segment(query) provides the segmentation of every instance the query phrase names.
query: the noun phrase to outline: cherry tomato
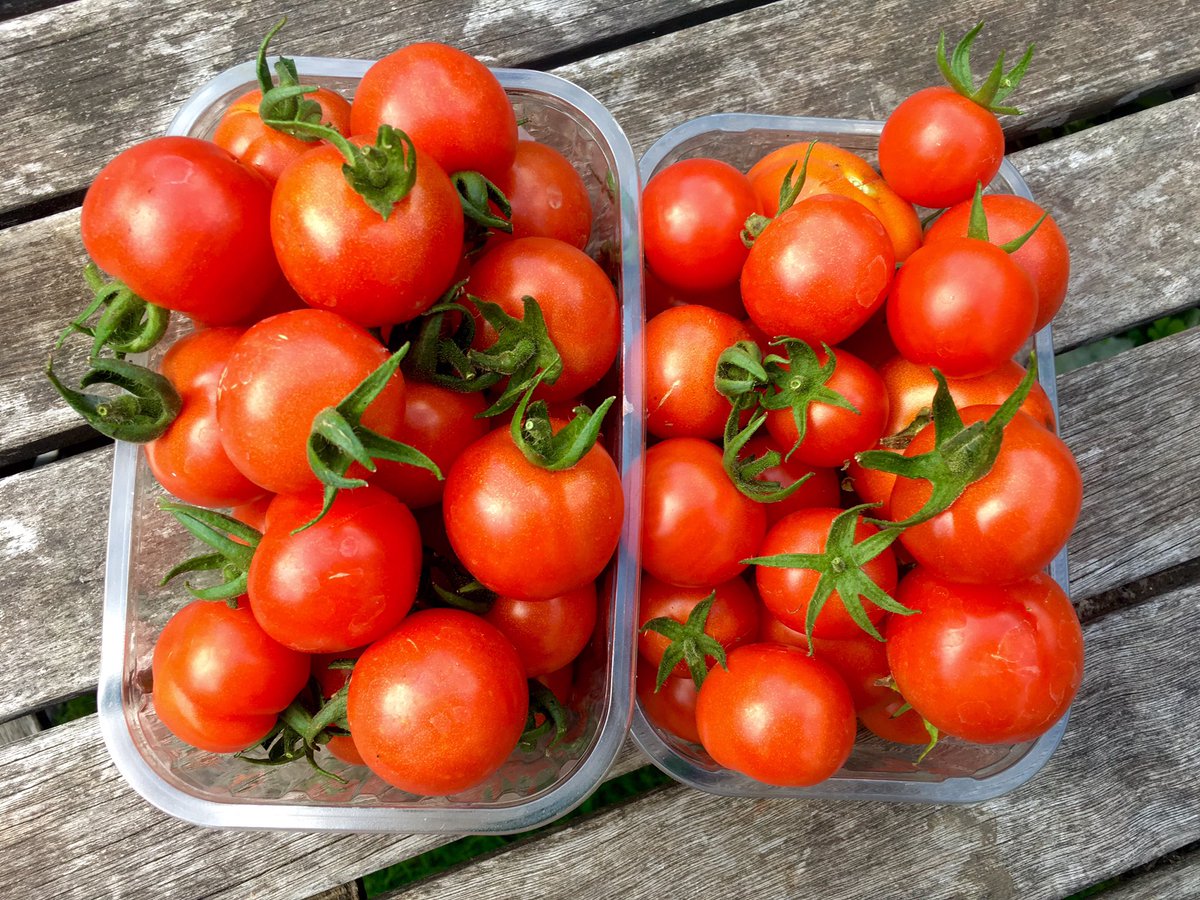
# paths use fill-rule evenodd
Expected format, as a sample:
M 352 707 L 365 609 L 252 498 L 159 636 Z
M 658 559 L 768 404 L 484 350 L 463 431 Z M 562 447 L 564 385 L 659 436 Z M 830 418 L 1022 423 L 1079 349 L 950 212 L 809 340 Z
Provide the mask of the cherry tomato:
M 699 744 L 700 738 L 696 724 L 696 702 L 698 691 L 691 677 L 670 678 L 656 691 L 656 667 L 639 661 L 636 677 L 636 691 L 643 712 L 653 725 L 686 741 Z
M 591 636 L 597 619 L 597 596 L 594 582 L 589 583 L 556 597 L 542 600 L 523 600 L 502 596 L 497 598 L 484 618 L 499 629 L 514 646 L 529 678 L 548 675 L 567 666 L 579 655 Z
M 895 256 L 890 239 L 878 219 L 858 203 L 837 195 L 823 195 L 801 200 L 767 226 L 754 242 L 741 275 L 742 299 L 751 318 L 770 337 L 786 335 L 817 345 L 823 342 L 834 345 L 852 334 L 883 304 L 894 270 Z
M 351 114 L 351 132 L 374 136 L 381 124 L 389 124 L 406 132 L 421 152 L 434 160 L 446 173 L 475 170 L 497 183 L 512 166 L 517 150 L 518 132 L 515 114 L 505 91 L 493 73 L 479 61 L 462 51 L 440 43 L 414 43 L 388 54 L 370 67 L 356 88 Z
M 647 266 L 666 283 L 690 291 L 710 291 L 735 283 L 749 252 L 739 236 L 748 217 L 761 211 L 753 187 L 745 175 L 727 163 L 713 159 L 695 158 L 676 162 L 654 175 L 644 187 L 642 202 L 644 251 Z
M 230 514 L 235 518 L 261 532 L 266 529 L 266 516 L 271 503 L 277 495 L 266 493 L 256 499 L 247 503 L 238 505 L 232 509 Z
M 717 763 L 768 784 L 780 786 L 809 786 L 830 777 L 844 764 L 853 746 L 857 727 L 851 695 L 834 668 L 799 649 L 778 644 L 748 644 L 735 650 L 728 656 L 729 669 L 713 668 L 698 695 L 696 710 L 697 727 L 703 746 Z
M 481 782 L 500 767 L 513 750 L 525 726 L 528 704 L 528 689 L 524 669 L 514 648 L 494 626 L 474 615 L 457 610 L 432 609 L 415 613 L 388 635 L 367 648 L 356 665 L 350 684 L 347 710 L 350 727 L 366 765 L 387 782 L 410 793 L 439 796 L 459 793 Z
M 736 577 L 713 587 L 677 587 L 645 574 L 642 579 L 639 597 L 638 621 L 640 627 L 652 619 L 663 617 L 671 618 L 683 624 L 696 606 L 715 591 L 716 595 L 705 624 L 704 632 L 715 639 L 727 651 L 755 640 L 759 630 L 760 602 L 746 582 Z M 638 649 L 640 657 L 657 669 L 670 642 L 667 637 L 652 631 L 638 631 Z M 670 674 L 678 678 L 690 678 L 687 663 L 680 661 Z M 710 668 L 718 663 L 710 656 L 705 660 Z
M 899 352 L 912 362 L 936 367 L 949 377 L 972 377 L 986 374 L 1001 366 L 1019 350 L 1032 331 L 1037 309 L 1037 296 L 1032 280 L 1004 251 L 987 242 L 966 238 L 950 238 L 926 245 L 912 255 L 896 274 L 887 303 L 888 328 Z
M 736 318 L 705 306 L 689 305 L 664 311 L 648 322 L 645 331 L 645 348 L 646 428 L 655 436 L 721 438 L 730 412 L 730 401 L 715 390 L 714 381 L 718 359 L 725 350 L 738 342 L 752 339 L 749 332 Z
M 406 507 L 384 490 L 369 486 L 339 492 L 329 512 L 317 523 L 296 534 L 292 532 L 313 520 L 322 508 L 322 493 L 317 489 L 278 497 L 272 505 L 263 537 L 253 557 L 249 571 L 248 592 L 255 617 L 266 632 L 286 646 L 312 653 L 334 653 L 356 648 L 382 637 L 402 620 L 414 602 L 422 562 L 420 536 L 415 521 Z
M 810 602 L 821 574 L 811 569 L 757 566 L 756 579 L 760 596 L 768 610 L 786 626 L 803 633 Z M 798 511 L 782 519 L 767 532 L 758 556 L 798 553 L 808 554 L 824 552 L 831 523 L 844 511 L 834 508 L 812 508 Z M 814 637 L 841 639 L 856 638 L 864 632 L 847 612 L 841 596 L 835 590 L 827 599 L 815 621 L 812 632 Z M 895 557 L 890 547 L 863 566 L 865 574 L 889 595 L 895 589 L 897 578 Z M 860 517 L 854 536 L 856 544 L 878 532 L 877 528 L 862 521 Z M 886 611 L 862 598 L 868 620 L 877 625 L 883 618 Z
M 511 317 L 524 318 L 523 296 L 532 296 L 539 302 L 550 338 L 562 357 L 562 371 L 553 385 L 540 385 L 537 395 L 549 401 L 573 398 L 598 382 L 613 364 L 620 347 L 620 308 L 614 287 L 597 263 L 577 248 L 553 239 L 532 237 L 509 241 L 487 252 L 472 268 L 468 288 L 471 294 L 500 305 Z M 490 324 L 481 321 L 475 344 L 482 349 L 492 345 L 497 337 Z
M 834 469 L 807 466 L 795 457 L 789 460 L 782 458 L 787 455 L 790 445 L 785 446 L 760 432 L 756 434 L 747 442 L 743 451 L 745 455 L 760 458 L 772 449 L 781 454 L 781 463 L 765 470 L 757 477 L 759 481 L 772 481 L 786 488 L 802 478 L 809 476 L 802 486 L 784 500 L 763 504 L 766 510 L 768 527 L 792 512 L 811 507 L 835 507 L 841 502 L 839 473 Z
M 268 181 L 213 143 L 190 137 L 157 137 L 123 151 L 102 169 L 83 200 L 80 223 L 84 248 L 101 269 L 126 283 L 135 293 L 155 304 L 187 314 L 212 326 L 242 321 L 258 307 L 281 276 L 270 242 L 269 215 L 272 194 Z
M 920 715 L 915 709 L 910 708 L 901 713 L 899 712 L 907 702 L 898 692 L 889 690 L 891 696 L 873 703 L 858 710 L 859 719 L 866 728 L 877 736 L 885 740 L 910 745 L 924 745 L 929 742 L 930 736 Z
M 357 194 L 343 175 L 344 158 L 336 148 L 322 144 L 299 158 L 280 175 L 271 201 L 271 237 L 282 271 L 299 296 L 311 306 L 329 309 L 367 328 L 411 320 L 431 306 L 449 287 L 458 267 L 462 249 L 463 216 L 460 198 L 450 180 L 433 159 L 416 152 L 416 180 L 408 194 L 396 203 L 386 220 Z M 350 139 L 361 146 L 372 139 L 358 136 Z
M 1037 292 L 1038 308 L 1033 330 L 1039 330 L 1049 323 L 1061 306 L 1066 294 L 1069 275 L 1069 253 L 1066 240 L 1052 216 L 1047 216 L 1031 237 L 1009 257 L 1032 277 Z M 1017 195 L 989 194 L 981 198 L 988 225 L 989 242 L 1001 245 L 1022 236 L 1041 218 L 1045 211 L 1035 203 Z M 926 244 L 952 237 L 961 237 L 967 234 L 971 203 L 966 201 L 947 210 L 930 228 L 924 238 Z
M 849 486 L 857 497 L 865 503 L 879 504 L 871 513 L 872 517 L 881 518 L 891 518 L 890 509 L 891 494 L 898 476 L 892 473 L 863 468 L 856 459 L 849 460 L 846 470 Z M 881 450 L 888 449 L 879 444 L 870 449 Z
M 877 370 L 886 360 L 898 354 L 887 327 L 886 307 L 881 307 L 856 331 L 848 338 L 839 343 L 839 348 L 850 352 Z
M 1001 587 L 995 584 L 966 585 L 949 582 L 918 566 L 901 581 L 898 599 L 920 614 L 890 618 L 887 629 L 887 654 L 898 689 L 914 708 L 942 732 L 979 743 L 1005 743 L 1032 740 L 1048 730 L 1065 713 L 1080 685 L 1084 662 L 1082 633 L 1076 613 L 1061 588 L 1045 573 Z
M 562 154 L 550 146 L 531 140 L 522 140 L 517 143 L 516 155 L 512 167 L 496 183 L 511 205 L 512 238 L 541 237 L 557 239 L 583 250 L 587 245 L 591 234 L 592 208 L 586 186 L 580 174 Z M 509 237 L 502 232 L 493 234 L 489 239 L 489 243 L 502 243 Z
M 307 442 L 314 418 L 322 409 L 339 404 L 355 387 L 389 357 L 385 348 L 363 329 L 333 313 L 320 310 L 300 310 L 271 317 L 250 328 L 236 343 L 220 380 L 217 398 L 217 415 L 223 445 L 233 464 L 255 483 L 275 493 L 295 492 L 319 484 L 308 462 Z M 396 439 L 402 424 L 406 385 L 399 371 L 363 414 L 362 425 Z
M 623 520 L 624 504 L 620 475 L 609 454 L 597 443 L 574 466 L 554 472 L 530 463 L 513 442 L 508 429 L 496 429 L 471 445 L 458 457 L 446 477 L 443 508 L 447 534 L 458 558 L 482 584 L 499 594 L 519 599 L 534 600 L 558 596 L 595 580 L 616 550 Z
M 919 90 L 901 103 L 886 120 L 880 136 L 878 152 L 881 171 L 887 183 L 905 200 L 929 208 L 943 208 L 970 199 L 977 183 L 988 184 L 999 170 L 1004 155 L 1004 135 L 993 113 L 949 87 L 940 86 Z
M 209 710 L 193 702 L 169 676 L 156 677 L 151 695 L 155 713 L 172 734 L 191 746 L 213 753 L 236 753 L 254 746 L 268 734 L 277 722 L 278 714 L 233 714 Z
M 741 560 L 756 555 L 766 529 L 766 514 L 763 505 L 739 493 L 724 470 L 721 451 L 709 442 L 692 438 L 670 438 L 648 449 L 645 456 L 642 541 L 642 563 L 645 569 L 662 581 L 683 586 L 709 586 L 730 580 L 746 568 Z
M 746 313 L 741 298 L 739 285 L 735 283 L 710 291 L 693 292 L 681 290 L 662 281 L 648 268 L 643 268 L 643 286 L 645 301 L 645 312 L 648 321 L 667 309 L 692 304 L 704 306 L 726 313 L 740 320 L 745 319 Z

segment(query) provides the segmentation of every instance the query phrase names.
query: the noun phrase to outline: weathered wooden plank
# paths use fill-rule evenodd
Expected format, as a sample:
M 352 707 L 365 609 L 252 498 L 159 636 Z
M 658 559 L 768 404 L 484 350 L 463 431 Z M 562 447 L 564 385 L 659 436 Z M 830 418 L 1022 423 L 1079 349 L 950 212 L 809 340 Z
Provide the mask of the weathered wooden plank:
M 731 800 L 676 787 L 661 789 L 647 798 L 583 820 L 561 830 L 389 896 L 409 899 L 458 897 L 485 900 L 515 896 L 614 898 L 705 895 L 717 883 L 725 896 L 936 897 L 1062 897 L 1200 837 L 1200 749 L 1186 711 L 1200 686 L 1200 676 L 1178 661 L 1190 652 L 1193 611 L 1200 589 L 1195 585 L 1099 620 L 1087 628 L 1087 665 L 1083 687 L 1062 745 L 1038 777 L 1007 796 L 968 807 L 933 807 L 855 802 Z
M 1193 849 L 1178 855 L 1170 854 L 1147 872 L 1133 874 L 1102 892 L 1105 900 L 1171 900 L 1200 897 L 1200 849 Z
M 217 72 L 253 57 L 262 37 L 279 13 L 251 5 L 189 0 L 147 4 L 130 0 L 83 0 L 0 23 L 0 90 L 20 104 L 9 109 L 0 139 L 0 157 L 8 161 L 0 175 L 0 212 L 85 187 L 98 169 L 121 148 L 162 132 L 182 101 Z M 716 0 L 644 0 L 635 4 L 598 0 L 570 3 L 542 0 L 499 4 L 478 0 L 415 0 L 398 11 L 375 4 L 290 3 L 289 24 L 277 45 L 287 55 L 375 58 L 418 39 L 443 41 L 462 48 L 495 65 L 515 65 L 587 46 L 598 38 L 652 27 L 720 3 Z
M 360 883 L 356 882 L 341 885 L 308 898 L 308 900 L 365 900 L 366 895 L 362 888 Z
M 18 744 L 0 747 L 0 765 L 7 777 L 0 781 L 0 812 L 6 853 L 0 854 L 0 896 L 106 897 L 144 896 L 153 884 L 153 896 L 164 899 L 200 897 L 227 900 L 255 897 L 278 899 L 307 897 L 453 840 L 454 836 L 339 835 L 310 833 L 244 832 L 197 828 L 156 810 L 129 788 L 108 758 L 94 714 L 42 733 Z M 645 765 L 645 758 L 627 742 L 609 774 L 609 778 Z
M 16 719 L 0 723 L 0 746 L 16 742 L 37 733 L 42 730 L 36 718 L 32 716 L 23 716 Z

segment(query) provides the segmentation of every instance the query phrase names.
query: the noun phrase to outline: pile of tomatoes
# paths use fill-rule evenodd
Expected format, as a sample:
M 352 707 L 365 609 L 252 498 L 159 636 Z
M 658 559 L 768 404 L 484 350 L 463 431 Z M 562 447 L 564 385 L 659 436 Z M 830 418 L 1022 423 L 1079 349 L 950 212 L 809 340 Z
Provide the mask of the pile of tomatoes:
M 1066 543 L 1081 507 L 1082 483 L 1073 455 L 1056 434 L 1053 410 L 1035 375 L 1013 358 L 1059 308 L 1066 292 L 1068 253 L 1060 230 L 1038 205 L 1017 196 L 981 195 L 1001 165 L 1005 143 L 995 113 L 1026 67 L 1030 53 L 1008 74 L 998 67 L 976 90 L 966 62 L 976 27 L 941 65 L 952 87 L 928 88 L 905 99 L 882 127 L 877 170 L 856 154 L 824 142 L 791 144 L 768 153 L 745 173 L 718 159 L 688 158 L 658 171 L 644 187 L 643 224 L 650 318 L 646 327 L 647 428 L 652 438 L 645 461 L 638 693 L 644 712 L 657 727 L 701 746 L 721 765 L 775 786 L 805 786 L 827 779 L 847 761 L 860 724 L 886 740 L 931 746 L 941 734 L 987 744 L 1033 740 L 1060 720 L 1079 686 L 1083 663 L 1082 632 L 1072 605 L 1045 568 Z
M 197 748 L 269 763 L 333 754 L 417 795 L 457 794 L 489 778 L 521 744 L 535 753 L 581 729 L 590 672 L 573 672 L 604 616 L 597 584 L 617 546 L 625 511 L 620 473 L 598 438 L 620 346 L 620 304 L 610 276 L 587 252 L 593 216 L 588 186 L 569 160 L 548 145 L 520 138 L 513 107 L 492 71 L 465 53 L 440 44 L 411 44 L 381 59 L 363 76 L 353 101 L 305 84 L 288 59 L 267 70 L 265 40 L 259 54 L 260 88 L 232 101 L 210 140 L 164 136 L 127 149 L 105 166 L 84 199 L 82 240 L 96 267 L 88 272 L 97 299 L 71 328 L 94 339 L 91 367 L 76 389 L 50 373 L 67 400 L 107 435 L 142 442 L 151 472 L 173 498 L 159 504 L 208 547 L 165 575 L 197 598 L 174 613 L 154 645 L 151 697 L 157 717 L 178 737 Z M 188 316 L 196 327 L 170 345 L 156 373 L 128 361 L 163 335 L 168 310 Z M 102 383 L 121 389 L 117 397 L 86 390 Z

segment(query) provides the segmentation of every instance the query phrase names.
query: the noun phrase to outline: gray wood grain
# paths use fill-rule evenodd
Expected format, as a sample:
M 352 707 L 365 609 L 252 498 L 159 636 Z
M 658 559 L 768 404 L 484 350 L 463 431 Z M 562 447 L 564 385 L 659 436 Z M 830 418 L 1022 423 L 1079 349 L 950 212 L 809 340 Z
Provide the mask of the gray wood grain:
M 967 807 L 868 804 L 864 802 L 732 800 L 673 786 L 494 856 L 385 896 L 390 900 L 532 898 L 587 897 L 591 900 L 710 895 L 714 886 L 729 897 L 1049 898 L 1065 896 L 1200 837 L 1200 748 L 1190 714 L 1181 721 L 1179 705 L 1192 706 L 1198 678 L 1180 659 L 1191 654 L 1194 605 L 1200 600 L 1200 588 L 1192 586 L 1099 620 L 1088 627 L 1085 680 L 1062 744 L 1040 774 L 1008 796 Z
M 198 87 L 225 68 L 254 57 L 263 36 L 279 13 L 253 4 L 187 0 L 147 3 L 130 0 L 82 0 L 0 23 L 0 90 L 21 104 L 8 109 L 0 140 L 0 157 L 8 161 L 0 174 L 0 212 L 85 187 L 100 167 L 122 148 L 163 132 L 176 108 Z M 715 4 L 720 0 L 643 0 L 632 4 L 602 0 L 567 3 L 537 0 L 498 4 L 479 0 L 417 0 L 407 4 L 289 3 L 289 24 L 275 45 L 285 55 L 376 58 L 412 41 L 433 40 L 451 43 L 492 64 L 511 66 L 584 46 L 598 38 L 649 27 Z
M 312 896 L 307 900 L 365 900 L 365 892 L 361 889 L 361 885 L 354 881 L 353 883 L 342 885 L 328 890 Z
M 1200 848 L 1177 854 L 1170 854 L 1148 871 L 1133 874 L 1103 892 L 1104 900 L 1183 900 L 1200 897 Z
M 0 746 L 18 741 L 37 733 L 42 730 L 36 718 L 32 716 L 23 716 L 12 720 L 0 723 Z
M 152 895 L 161 899 L 202 897 L 225 900 L 258 897 L 278 900 L 307 897 L 453 840 L 454 836 L 344 835 L 230 831 L 194 827 L 153 808 L 129 788 L 110 761 L 94 714 L 39 734 L 17 744 L 0 747 L 0 766 L 7 775 L 0 782 L 0 837 L 6 852 L 0 855 L 0 896 L 84 898 Z M 627 742 L 609 774 L 611 778 L 647 764 L 638 751 Z

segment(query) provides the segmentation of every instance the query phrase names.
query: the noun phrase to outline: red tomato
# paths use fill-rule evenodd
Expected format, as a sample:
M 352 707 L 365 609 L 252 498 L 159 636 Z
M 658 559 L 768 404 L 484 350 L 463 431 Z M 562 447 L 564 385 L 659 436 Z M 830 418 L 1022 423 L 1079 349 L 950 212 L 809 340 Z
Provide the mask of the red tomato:
M 396 439 L 419 450 L 432 459 L 444 475 L 464 449 L 491 429 L 491 420 L 474 418 L 488 407 L 482 393 L 463 393 L 421 382 L 410 381 L 405 384 L 406 394 L 403 423 L 398 431 Z M 371 482 L 392 493 L 412 509 L 433 505 L 441 500 L 445 483 L 426 470 L 385 460 L 378 462 L 378 470 Z
M 262 176 L 237 162 L 228 152 L 207 141 L 188 137 L 157 137 L 123 151 L 102 169 L 83 200 L 80 223 L 84 247 L 97 265 L 151 303 L 187 314 L 212 326 L 242 321 L 259 306 L 280 277 L 269 234 L 270 185 Z
M 553 598 L 541 600 L 523 600 L 502 596 L 497 598 L 484 618 L 501 631 L 513 645 L 524 666 L 527 676 L 531 678 L 548 675 L 569 665 L 580 653 L 592 635 L 597 617 L 597 597 L 595 583 L 589 583 Z
M 741 275 L 742 299 L 751 318 L 769 337 L 788 335 L 818 346 L 821 342 L 836 344 L 856 331 L 883 303 L 894 271 L 895 257 L 890 239 L 877 218 L 859 204 L 845 197 L 822 195 L 800 201 L 766 227 L 755 241 Z
M 528 708 L 528 689 L 524 669 L 514 648 L 494 626 L 471 614 L 456 610 L 432 609 L 413 614 L 391 633 L 367 648 L 356 665 L 350 685 L 347 710 L 351 732 L 367 766 L 389 783 L 411 793 L 437 796 L 459 793 L 483 781 L 499 768 L 514 749 L 525 725 Z
M 231 510 L 231 516 L 261 532 L 265 530 L 266 516 L 270 505 L 276 495 L 269 493 L 262 495 L 255 500 L 235 507 Z
M 743 454 L 760 458 L 772 449 L 781 454 L 781 464 L 764 470 L 757 480 L 762 481 L 773 481 L 786 488 L 807 475 L 811 475 L 801 487 L 784 500 L 765 504 L 768 527 L 792 512 L 811 507 L 833 507 L 839 505 L 841 497 L 839 472 L 831 468 L 815 468 L 806 465 L 794 457 L 790 460 L 783 459 L 791 445 L 784 446 L 759 432 L 746 443 Z
M 172 734 L 191 746 L 213 753 L 236 753 L 254 746 L 266 736 L 276 724 L 278 717 L 276 713 L 239 715 L 209 710 L 194 703 L 168 676 L 156 677 L 151 697 L 156 715 Z
M 839 348 L 850 352 L 876 369 L 889 358 L 898 354 L 887 327 L 886 307 L 881 307 L 851 336 L 839 343 Z
M 882 683 L 889 675 L 885 644 L 860 631 L 854 637 L 843 639 L 813 637 L 813 654 L 834 668 L 849 689 L 856 711 L 860 712 L 872 704 L 898 696 L 896 692 Z M 760 638 L 764 643 L 770 641 L 797 647 L 807 652 L 808 644 L 803 632 L 790 628 L 778 619 L 768 610 L 763 614 Z M 886 615 L 880 624 L 881 632 L 887 619 Z
M 235 99 L 226 110 L 218 124 L 212 138 L 213 142 L 226 150 L 245 164 L 255 169 L 274 185 L 285 167 L 297 158 L 318 145 L 286 134 L 264 124 L 259 112 L 262 96 L 262 89 L 254 89 Z M 321 121 L 344 135 L 349 134 L 350 116 L 350 103 L 340 95 L 326 88 L 305 95 L 305 99 L 318 103 L 322 112 Z
M 385 348 L 363 329 L 333 313 L 320 310 L 300 310 L 271 317 L 250 328 L 237 342 L 221 377 L 217 398 L 217 414 L 222 444 L 235 466 L 254 482 L 275 493 L 295 492 L 319 484 L 307 458 L 307 442 L 314 418 L 322 409 L 339 404 L 355 387 L 389 357 Z M 402 424 L 406 383 L 398 371 L 362 417 L 362 425 L 396 439 Z
M 507 428 L 494 430 L 467 448 L 457 459 L 446 477 L 443 506 L 447 535 L 459 559 L 480 582 L 498 594 L 528 600 L 556 597 L 596 580 L 618 545 L 625 510 L 620 476 L 609 454 L 598 444 L 592 447 L 574 467 L 553 472 L 530 463 L 514 444 Z
M 759 593 L 768 610 L 784 624 L 803 634 L 810 601 L 821 575 L 810 569 L 757 566 L 756 577 Z M 833 508 L 814 508 L 799 511 L 780 520 L 767 534 L 757 555 L 762 556 L 790 553 L 814 554 L 824 552 L 831 522 L 844 510 Z M 826 600 L 813 625 L 813 637 L 841 639 L 857 638 L 864 632 L 850 617 L 838 592 L 834 591 Z M 890 547 L 863 566 L 864 573 L 886 593 L 891 594 L 896 585 L 897 575 L 895 557 Z M 860 517 L 854 536 L 856 544 L 878 532 L 877 528 L 862 521 Z M 863 606 L 869 620 L 877 625 L 887 613 L 864 598 Z
M 1082 506 L 1082 480 L 1073 455 L 1064 442 L 1024 413 L 1018 412 L 1004 430 L 1000 451 L 989 474 L 971 484 L 947 510 L 919 525 L 904 530 L 899 541 L 921 565 L 945 578 L 965 582 L 1002 584 L 1029 578 L 1046 567 L 1067 541 Z M 890 498 L 890 514 L 898 521 L 909 517 L 925 504 L 932 489 L 924 479 L 898 478 Z M 933 425 L 926 427 L 905 450 L 906 457 L 929 451 L 934 445 Z M 960 411 L 965 426 L 992 416 L 996 406 L 974 406 Z
M 620 307 L 614 287 L 598 264 L 583 252 L 558 240 L 532 237 L 509 241 L 487 252 L 472 268 L 468 288 L 471 294 L 501 306 L 511 317 L 524 318 L 523 296 L 533 296 L 540 305 L 550 338 L 562 357 L 562 371 L 554 385 L 541 385 L 537 395 L 549 401 L 573 398 L 598 382 L 613 364 L 621 344 Z M 481 320 L 475 346 L 482 348 L 491 346 L 497 338 L 491 325 Z
M 686 741 L 699 744 L 700 738 L 696 724 L 696 702 L 698 691 L 691 677 L 668 678 L 661 688 L 656 690 L 656 667 L 643 663 L 638 664 L 636 678 L 636 689 L 639 702 L 646 717 L 653 725 Z
M 943 208 L 970 199 L 978 182 L 987 185 L 998 172 L 1004 153 L 1004 135 L 994 115 L 988 110 L 949 87 L 940 86 L 919 90 L 902 102 L 886 120 L 880 138 L 878 151 L 880 168 L 887 183 L 905 200 L 928 208 Z
M 870 366 L 847 351 L 838 349 L 833 351 L 835 369 L 826 386 L 844 397 L 858 411 L 844 409 L 825 403 L 811 403 L 807 409 L 805 438 L 797 445 L 798 435 L 792 408 L 768 412 L 766 425 L 773 438 L 791 453 L 792 458 L 811 466 L 838 467 L 857 452 L 867 450 L 875 444 L 883 434 L 888 415 L 888 395 L 881 378 Z M 816 355 L 823 365 L 827 359 L 825 352 L 819 348 Z
M 695 158 L 676 162 L 654 175 L 644 187 L 642 202 L 643 241 L 646 264 L 666 283 L 690 291 L 714 290 L 736 282 L 749 252 L 739 237 L 748 217 L 761 211 L 753 188 L 746 176 L 729 164 L 715 159 Z
M 955 584 L 917 567 L 901 581 L 898 600 L 920 614 L 890 618 L 887 630 L 887 655 L 898 689 L 914 708 L 942 732 L 979 743 L 1005 743 L 1032 740 L 1048 730 L 1067 710 L 1080 684 L 1084 660 L 1082 631 L 1075 611 L 1061 588 L 1045 573 L 1006 586 Z
M 562 668 L 543 675 L 535 676 L 535 680 L 549 688 L 559 702 L 564 705 L 569 704 L 574 684 L 574 663 L 569 663 Z
M 716 391 L 714 380 L 718 359 L 725 350 L 738 342 L 751 340 L 750 332 L 734 317 L 704 306 L 690 305 L 664 311 L 648 322 L 645 331 L 645 349 L 646 429 L 655 436 L 721 438 L 731 409 L 730 401 Z
M 931 739 L 920 714 L 911 708 L 898 715 L 896 713 L 908 702 L 896 691 L 887 690 L 891 696 L 857 710 L 859 719 L 866 728 L 880 738 L 893 742 L 911 745 L 926 745 Z
M 414 43 L 395 51 L 371 65 L 356 88 L 351 115 L 352 133 L 374 135 L 382 123 L 404 130 L 422 152 L 432 158 L 447 174 L 467 170 L 477 171 L 496 183 L 512 167 L 517 150 L 518 132 L 515 114 L 503 87 L 488 68 L 465 52 L 440 43 Z
M 511 205 L 512 238 L 542 237 L 560 240 L 584 250 L 591 235 L 592 209 L 587 189 L 582 177 L 564 156 L 552 147 L 530 140 L 520 140 L 513 165 L 496 183 Z M 501 243 L 509 237 L 501 232 L 493 234 L 489 242 Z
M 1038 310 L 1034 325 L 1035 332 L 1049 323 L 1061 306 L 1066 294 L 1069 275 L 1069 253 L 1065 238 L 1052 217 L 1047 216 L 1031 238 L 1010 256 L 1034 281 L 1038 298 Z M 1016 195 L 992 194 L 981 198 L 988 225 L 989 242 L 998 245 L 1006 244 L 1029 231 L 1045 211 L 1034 202 Z M 965 201 L 948 210 L 936 220 L 925 235 L 925 243 L 933 243 L 951 237 L 961 237 L 967 234 L 971 202 Z
M 851 459 L 846 468 L 847 475 L 850 487 L 858 498 L 867 503 L 880 504 L 869 514 L 875 518 L 890 518 L 890 500 L 892 491 L 898 476 L 894 474 L 865 468 L 860 465 L 856 459 Z M 885 448 L 878 445 L 872 449 L 880 450 Z
M 647 320 L 670 308 L 692 304 L 704 306 L 726 313 L 740 320 L 747 316 L 742 302 L 739 285 L 735 283 L 710 291 L 694 292 L 681 290 L 662 281 L 648 268 L 643 268 L 643 287 Z
M 937 383 L 931 368 L 913 363 L 900 356 L 895 356 L 878 368 L 889 395 L 890 415 L 883 434 L 892 435 L 911 425 L 921 411 L 930 410 Z M 1013 360 L 1006 360 L 992 372 L 971 378 L 947 378 L 947 385 L 956 408 L 978 405 L 1000 405 L 1012 394 L 1027 371 Z M 1040 384 L 1035 382 L 1020 409 L 1051 431 L 1055 431 L 1055 419 L 1052 405 Z
M 350 186 L 343 173 L 344 157 L 336 148 L 323 144 L 300 157 L 279 176 L 271 205 L 271 236 L 282 271 L 299 296 L 310 306 L 330 309 L 366 328 L 408 321 L 428 309 L 451 284 L 462 252 L 463 212 L 457 191 L 434 160 L 417 152 L 416 180 L 409 193 L 395 204 L 386 220 Z M 371 138 L 357 136 L 350 139 L 358 145 L 370 143 Z
M 897 272 L 887 303 L 888 328 L 899 352 L 913 363 L 937 367 L 948 377 L 974 377 L 993 371 L 1015 355 L 1032 331 L 1037 309 L 1037 295 L 1031 278 L 1002 250 L 986 242 L 965 238 L 950 238 L 921 247 Z
M 778 644 L 752 644 L 738 648 L 728 655 L 729 669 L 715 668 L 707 678 L 697 698 L 696 717 L 701 743 L 716 762 L 764 783 L 780 786 L 806 786 L 816 784 L 834 774 L 848 758 L 855 739 L 856 723 L 850 692 L 832 667 L 799 649 Z
M 641 582 L 638 616 L 639 627 L 656 618 L 665 617 L 684 623 L 697 605 L 715 591 L 717 596 L 709 610 L 704 632 L 715 639 L 727 652 L 758 637 L 761 604 L 746 582 L 736 577 L 713 587 L 678 587 L 659 580 L 645 573 Z M 664 635 L 650 631 L 638 631 L 638 649 L 640 657 L 657 669 L 670 642 Z M 691 678 L 687 664 L 681 661 L 673 669 L 671 675 L 678 678 Z M 713 656 L 705 659 L 710 668 L 718 664 Z
M 760 504 L 739 492 L 723 469 L 721 451 L 709 442 L 692 438 L 670 438 L 648 449 L 645 456 L 642 539 L 642 565 L 658 579 L 682 586 L 709 586 L 730 580 L 746 568 L 741 560 L 756 555 L 766 529 L 766 512 Z
M 255 617 L 267 633 L 285 645 L 305 652 L 337 653 L 371 643 L 395 627 L 409 611 L 415 598 L 422 561 L 420 535 L 415 521 L 405 506 L 385 491 L 369 486 L 339 493 L 328 513 L 316 524 L 296 534 L 291 533 L 316 517 L 323 504 L 319 489 L 276 498 L 269 513 L 266 530 L 249 568 L 248 592 Z

